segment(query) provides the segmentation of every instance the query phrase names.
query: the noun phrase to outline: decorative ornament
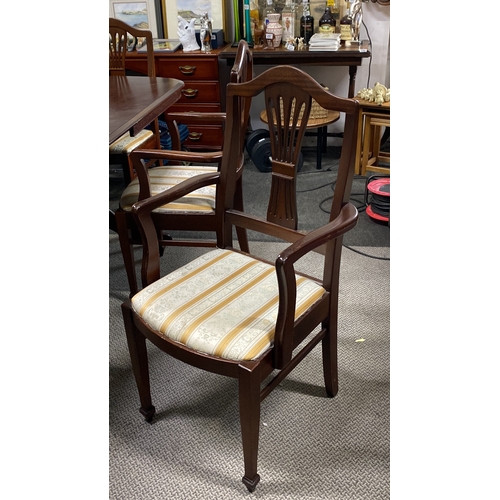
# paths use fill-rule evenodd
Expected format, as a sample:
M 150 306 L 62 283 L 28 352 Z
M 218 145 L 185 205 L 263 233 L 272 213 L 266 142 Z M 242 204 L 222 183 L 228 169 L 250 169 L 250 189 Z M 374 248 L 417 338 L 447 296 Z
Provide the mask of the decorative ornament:
M 177 15 L 178 19 L 178 30 L 177 34 L 185 52 L 200 50 L 200 47 L 196 41 L 196 36 L 194 24 L 196 20 L 196 18 L 191 19 L 188 23 L 183 17 Z
M 385 102 L 390 102 L 390 89 L 381 84 L 377 82 L 372 89 L 364 88 L 359 91 L 356 96 L 364 100 L 375 103 L 380 106 Z
M 212 49 L 211 41 L 212 37 L 212 24 L 211 20 L 208 16 L 208 12 L 205 12 L 203 17 L 200 20 L 201 26 L 200 33 L 200 37 L 202 48 L 201 50 L 206 53 L 210 53 Z

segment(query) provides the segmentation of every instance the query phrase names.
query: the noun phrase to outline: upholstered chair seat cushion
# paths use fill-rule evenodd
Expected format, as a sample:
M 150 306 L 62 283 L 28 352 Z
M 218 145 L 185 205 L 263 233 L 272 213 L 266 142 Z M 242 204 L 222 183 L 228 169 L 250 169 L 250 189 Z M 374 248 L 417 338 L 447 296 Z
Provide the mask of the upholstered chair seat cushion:
M 168 189 L 191 177 L 204 173 L 208 173 L 217 171 L 217 167 L 207 166 L 165 166 L 163 167 L 157 167 L 149 170 L 149 174 L 151 194 L 155 195 Z M 177 200 L 159 208 L 154 211 L 161 212 L 196 212 L 213 213 L 215 208 L 215 202 L 216 190 L 215 185 L 210 185 L 196 190 Z M 127 187 L 122 194 L 120 202 L 121 208 L 126 211 L 130 211 L 134 203 L 138 201 L 139 191 L 139 181 L 136 177 Z
M 251 360 L 260 356 L 273 344 L 275 323 L 278 311 L 278 288 L 275 267 L 246 255 L 229 250 L 215 249 L 167 275 L 139 292 L 132 299 L 133 310 L 160 336 L 182 344 L 194 350 L 217 357 L 234 360 Z M 325 291 L 318 283 L 296 274 L 297 292 L 295 319 L 299 317 L 324 295 Z
M 153 132 L 150 130 L 144 129 L 135 136 L 132 137 L 128 132 L 119 138 L 109 145 L 109 154 L 128 154 L 141 145 L 153 136 Z

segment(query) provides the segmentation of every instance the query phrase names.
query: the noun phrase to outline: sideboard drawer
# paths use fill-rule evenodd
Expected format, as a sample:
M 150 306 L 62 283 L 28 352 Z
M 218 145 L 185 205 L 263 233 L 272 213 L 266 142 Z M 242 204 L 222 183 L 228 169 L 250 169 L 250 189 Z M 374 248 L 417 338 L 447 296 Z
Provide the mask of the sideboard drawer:
M 176 58 L 169 59 L 163 58 L 158 60 L 158 76 L 162 76 L 179 79 L 187 82 L 191 80 L 218 80 L 218 58 L 184 57 L 186 58 Z
M 181 92 L 181 98 L 169 109 L 173 111 L 218 112 L 222 110 L 221 88 L 225 88 L 224 84 L 227 80 L 220 75 L 219 54 L 226 47 L 223 46 L 207 54 L 199 52 L 184 52 L 180 50 L 170 53 L 154 53 L 156 76 L 174 78 L 184 81 L 185 85 Z M 219 124 L 194 124 L 187 121 L 181 122 L 188 126 L 191 137 L 186 140 L 185 145 L 188 149 L 199 150 L 221 150 L 223 139 L 223 127 Z M 132 52 L 126 54 L 127 68 L 136 71 L 147 70 L 147 54 Z
M 177 101 L 180 103 L 199 102 L 204 103 L 218 103 L 220 100 L 220 91 L 218 82 L 187 82 L 181 92 L 181 98 Z
M 192 125 L 188 125 L 189 133 L 188 137 L 183 143 L 186 148 L 193 150 L 220 150 L 223 140 L 223 130 L 221 126 Z

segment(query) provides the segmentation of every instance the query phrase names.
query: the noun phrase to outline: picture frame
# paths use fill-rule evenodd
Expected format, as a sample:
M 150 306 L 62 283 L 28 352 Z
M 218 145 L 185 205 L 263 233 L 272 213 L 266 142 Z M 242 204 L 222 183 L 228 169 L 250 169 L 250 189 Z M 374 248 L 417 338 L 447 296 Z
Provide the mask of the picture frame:
M 153 39 L 153 52 L 174 52 L 180 48 L 182 43 L 177 39 Z M 147 50 L 146 44 L 143 45 L 136 51 L 141 52 L 146 52 Z
M 154 0 L 125 1 L 121 0 L 109 0 L 109 16 L 123 21 L 131 26 L 138 28 L 147 29 L 151 31 L 154 38 L 158 38 L 158 34 L 156 14 L 155 4 Z
M 224 0 L 163 0 L 163 6 L 164 24 L 166 31 L 166 37 L 171 38 L 178 38 L 178 21 L 177 16 L 180 15 L 188 21 L 196 17 L 195 27 L 200 30 L 200 18 L 207 12 L 212 21 L 212 29 L 224 29 L 225 11 L 225 4 Z

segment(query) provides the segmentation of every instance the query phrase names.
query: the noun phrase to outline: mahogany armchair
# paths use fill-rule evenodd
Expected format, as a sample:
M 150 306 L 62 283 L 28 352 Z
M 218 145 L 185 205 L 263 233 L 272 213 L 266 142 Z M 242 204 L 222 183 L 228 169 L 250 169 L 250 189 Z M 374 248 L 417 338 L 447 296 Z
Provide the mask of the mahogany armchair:
M 140 411 L 150 423 L 156 411 L 151 398 L 146 340 L 150 341 L 162 351 L 196 368 L 236 379 L 239 389 L 239 403 L 244 463 L 243 483 L 251 493 L 260 480 L 257 464 L 261 404 L 271 392 L 316 345 L 322 345 L 324 379 L 327 395 L 334 397 L 338 391 L 337 336 L 339 277 L 343 235 L 357 224 L 358 212 L 349 200 L 354 172 L 358 101 L 335 96 L 300 69 L 278 65 L 245 83 L 227 85 L 227 113 L 221 171 L 201 175 L 169 190 L 135 203 L 131 209 L 143 241 L 142 277 L 145 288 L 123 303 L 122 309 L 131 362 L 139 393 Z M 295 202 L 296 165 L 313 99 L 325 108 L 345 113 L 345 125 L 341 155 L 328 224 L 307 233 L 297 230 L 298 207 Z M 159 207 L 208 184 L 217 185 L 215 222 L 217 229 L 217 248 L 210 250 L 189 264 L 161 277 L 159 262 L 160 257 L 154 213 Z M 267 114 L 276 118 L 275 123 L 269 119 L 272 156 L 272 177 L 267 216 L 251 214 L 236 206 L 234 201 L 237 188 L 246 125 L 240 103 L 263 93 Z M 272 262 L 233 247 L 233 226 L 270 235 L 290 243 Z M 295 271 L 296 261 L 314 251 L 324 255 L 324 265 L 317 278 Z M 297 127 L 298 113 L 302 108 L 305 116 Z
M 201 174 L 217 178 L 223 151 L 197 152 L 176 150 L 180 146 L 173 133 L 172 138 L 173 150 L 138 150 L 131 157 L 137 176 L 126 188 L 122 194 L 119 207 L 115 213 L 117 230 L 131 295 L 138 291 L 134 250 L 134 246 L 142 245 L 142 241 L 131 210 L 135 202 L 170 189 L 177 185 L 180 190 L 183 185 L 185 194 L 157 208 L 153 215 L 157 229 L 158 245 L 162 248 L 169 246 L 191 246 L 214 247 L 216 243 L 217 220 L 216 213 L 217 186 L 209 182 L 195 191 L 189 189 L 192 179 Z M 246 41 L 241 40 L 230 75 L 230 82 L 245 82 L 251 80 L 253 71 L 252 54 Z M 243 202 L 242 174 L 244 161 L 243 148 L 237 159 L 237 181 L 234 193 L 236 206 L 242 210 Z M 225 113 L 198 113 L 197 120 L 209 122 L 227 118 Z M 241 119 L 247 124 L 249 116 L 250 99 L 240 101 Z M 248 251 L 248 238 L 244 228 L 236 228 L 241 249 Z M 165 116 L 169 129 L 176 130 L 176 120 L 169 117 L 168 112 Z M 182 231 L 185 236 L 171 239 L 169 231 Z M 207 237 L 190 237 L 191 232 L 202 233 Z M 156 165 L 160 161 L 169 163 L 166 165 Z M 241 131 L 244 137 L 247 125 Z

